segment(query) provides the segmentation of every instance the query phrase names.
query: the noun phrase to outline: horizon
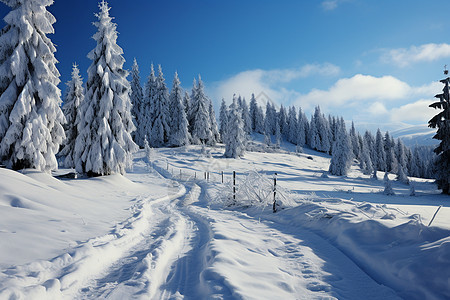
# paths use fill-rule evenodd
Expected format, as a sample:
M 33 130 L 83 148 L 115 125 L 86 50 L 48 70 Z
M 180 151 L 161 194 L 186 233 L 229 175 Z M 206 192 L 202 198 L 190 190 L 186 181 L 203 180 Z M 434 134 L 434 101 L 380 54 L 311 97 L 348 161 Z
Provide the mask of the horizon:
M 167 85 L 170 90 L 174 72 L 178 71 L 183 88 L 190 89 L 193 79 L 201 73 L 209 96 L 214 101 L 217 112 L 222 97 L 229 103 L 233 94 L 241 95 L 249 101 L 251 93 L 263 93 L 278 105 L 301 107 L 309 116 L 318 104 L 323 113 L 341 116 L 348 121 L 354 121 L 355 125 L 367 123 L 379 124 L 380 129 L 402 125 L 424 125 L 437 112 L 429 107 L 435 94 L 441 91 L 442 72 L 450 57 L 450 44 L 445 43 L 445 29 L 449 24 L 445 14 L 450 4 L 444 1 L 425 3 L 418 1 L 399 1 L 392 3 L 385 1 L 374 3 L 364 0 L 336 0 L 303 2 L 287 1 L 282 3 L 249 1 L 229 1 L 225 3 L 202 1 L 181 2 L 177 1 L 133 3 L 110 0 L 109 4 L 119 33 L 118 43 L 124 50 L 125 68 L 130 70 L 133 58 L 137 59 L 140 68 L 142 85 L 147 79 L 151 63 L 162 65 Z M 56 17 L 55 34 L 48 35 L 57 47 L 56 56 L 61 77 L 60 88 L 64 91 L 66 82 L 70 79 L 72 64 L 77 62 L 82 76 L 86 82 L 86 71 L 90 63 L 86 56 L 95 46 L 92 36 L 97 30 L 92 24 L 98 11 L 98 1 L 83 0 L 74 2 L 57 1 L 47 9 Z M 10 10 L 4 3 L 0 8 L 2 19 Z

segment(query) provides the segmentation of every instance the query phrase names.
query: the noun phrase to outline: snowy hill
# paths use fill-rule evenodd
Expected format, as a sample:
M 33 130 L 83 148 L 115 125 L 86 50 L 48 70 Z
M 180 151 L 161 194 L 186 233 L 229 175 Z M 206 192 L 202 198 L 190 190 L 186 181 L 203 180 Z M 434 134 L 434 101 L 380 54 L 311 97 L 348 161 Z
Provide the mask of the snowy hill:
M 423 145 L 427 146 L 432 145 L 438 145 L 439 141 L 432 138 L 436 133 L 436 129 L 430 128 L 426 125 L 418 125 L 416 126 L 410 126 L 405 128 L 392 131 L 392 136 L 396 138 L 401 138 L 406 146 L 412 147 L 418 145 L 420 146 Z
M 392 181 L 395 196 L 383 195 L 384 182 L 364 176 L 355 165 L 347 177 L 323 176 L 329 165 L 330 156 L 306 149 L 301 153 L 292 153 L 293 145 L 282 144 L 283 150 L 272 153 L 256 152 L 263 146 L 256 141 L 253 145 L 255 152 L 249 152 L 241 159 L 223 159 L 224 147 L 204 148 L 198 146 L 153 149 L 148 163 L 144 151 L 137 152 L 134 161 L 134 170 L 124 177 L 117 175 L 86 179 L 59 180 L 39 172 L 26 170 L 22 173 L 0 169 L 0 236 L 0 299 L 18 298 L 39 299 L 107 298 L 112 299 L 144 298 L 157 299 L 311 299 L 324 298 L 351 299 L 450 298 L 448 282 L 450 275 L 450 205 L 447 196 L 440 194 L 432 182 L 413 178 L 416 196 L 410 196 L 410 186 Z M 277 213 L 272 213 L 274 173 L 277 177 Z M 233 200 L 232 171 L 236 172 L 236 196 Z M 432 226 L 428 226 L 439 206 L 442 206 L 432 222 Z

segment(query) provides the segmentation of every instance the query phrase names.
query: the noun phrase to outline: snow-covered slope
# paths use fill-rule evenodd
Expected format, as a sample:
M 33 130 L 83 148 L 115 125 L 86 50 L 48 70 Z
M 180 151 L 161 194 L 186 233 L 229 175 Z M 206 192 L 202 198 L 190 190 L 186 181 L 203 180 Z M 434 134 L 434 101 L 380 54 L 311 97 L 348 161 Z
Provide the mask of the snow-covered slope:
M 196 146 L 154 149 L 151 164 L 142 150 L 135 156 L 134 171 L 122 176 L 69 180 L 58 180 L 48 175 L 34 171 L 16 172 L 0 169 L 0 299 L 18 298 L 39 299 L 141 299 L 313 299 L 326 298 L 349 299 L 442 299 L 450 297 L 449 279 L 450 275 L 450 205 L 447 196 L 441 195 L 431 181 L 414 179 L 416 197 L 409 196 L 411 187 L 393 181 L 395 196 L 387 196 L 381 193 L 384 187 L 382 180 L 369 179 L 354 166 L 348 177 L 324 176 L 330 162 L 330 156 L 305 149 L 303 153 L 292 153 L 293 145 L 284 144 L 280 153 L 247 152 L 243 159 L 223 159 L 224 147 L 204 148 Z M 272 214 L 273 180 L 276 172 L 278 211 Z M 232 198 L 232 172 L 236 171 L 236 200 Z M 428 226 L 438 206 L 442 206 L 433 221 L 432 226 Z M 258 142 L 252 146 L 256 150 L 261 148 Z

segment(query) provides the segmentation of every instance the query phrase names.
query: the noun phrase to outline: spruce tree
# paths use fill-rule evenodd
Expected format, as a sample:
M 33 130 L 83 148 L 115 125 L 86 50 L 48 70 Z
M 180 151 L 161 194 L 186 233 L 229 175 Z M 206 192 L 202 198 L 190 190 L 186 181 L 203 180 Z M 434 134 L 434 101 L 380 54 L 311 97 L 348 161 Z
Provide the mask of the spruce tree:
M 263 134 L 264 132 L 264 122 L 265 124 L 264 113 L 262 107 L 258 106 L 257 107 L 255 122 L 255 131 L 258 133 Z
M 152 120 L 150 134 L 150 145 L 153 147 L 161 147 L 167 145 L 169 140 L 169 136 L 171 131 L 170 125 L 169 104 L 169 96 L 161 66 L 160 64 L 158 67 L 158 75 L 156 79 L 156 88 L 155 93 L 152 100 L 152 109 L 150 113 Z
M 347 132 L 345 126 L 345 122 L 341 117 L 341 120 L 336 122 L 336 134 L 335 132 L 336 139 L 333 146 L 333 151 L 329 169 L 329 172 L 334 175 L 341 176 L 347 175 L 349 169 L 351 164 L 352 157 L 352 153 L 350 140 Z
M 381 171 L 387 171 L 386 168 L 386 155 L 384 145 L 384 140 L 380 130 L 378 128 L 376 135 L 375 143 L 374 147 L 374 151 L 376 158 L 375 162 L 376 168 L 376 170 Z
M 244 132 L 248 135 L 250 135 L 252 131 L 252 127 L 249 109 L 246 101 L 244 97 L 241 102 L 240 106 L 242 113 L 242 118 L 244 125 Z
M 91 176 L 106 175 L 116 173 L 124 174 L 126 168 L 132 167 L 132 155 L 139 147 L 132 141 L 131 132 L 135 129 L 131 114 L 131 103 L 129 95 L 130 85 L 127 79 L 128 72 L 122 68 L 125 61 L 122 55 L 124 51 L 117 44 L 118 34 L 116 30 L 117 25 L 113 23 L 109 13 L 109 8 L 107 2 L 103 1 L 99 5 L 100 11 L 96 16 L 99 20 L 93 24 L 99 29 L 93 37 L 98 45 L 87 55 L 93 62 L 88 69 L 88 77 L 86 85 L 86 94 L 85 99 L 80 107 L 82 119 L 78 127 L 79 134 L 76 140 L 75 154 L 77 171 L 86 173 Z
M 289 107 L 288 120 L 288 134 L 287 138 L 290 143 L 297 144 L 298 128 L 298 124 L 296 110 L 294 106 Z
M 258 111 L 258 106 L 254 93 L 252 93 L 250 101 L 250 106 L 249 111 L 251 127 L 252 131 L 256 132 L 256 122 Z
M 139 130 L 139 137 L 147 137 L 147 141 L 151 134 L 152 125 L 154 118 L 153 114 L 154 108 L 154 99 L 156 94 L 157 88 L 156 78 L 153 64 L 151 64 L 151 69 L 145 85 L 142 105 L 140 114 L 139 127 L 137 130 Z M 151 145 L 151 141 L 148 141 Z
M 219 130 L 222 140 L 223 143 L 225 139 L 225 136 L 228 124 L 228 108 L 224 99 L 222 99 L 219 115 L 220 128 Z
M 63 145 L 64 146 L 59 155 L 64 158 L 64 166 L 68 168 L 75 168 L 75 144 L 78 133 L 78 123 L 81 119 L 79 112 L 80 106 L 84 100 L 84 93 L 83 82 L 79 72 L 78 66 L 74 63 L 72 71 L 72 77 L 70 81 L 66 83 L 67 87 L 63 109 L 64 114 L 67 121 L 64 126 L 66 138 Z
M 430 107 L 442 110 L 428 122 L 428 126 L 432 128 L 437 128 L 437 131 L 433 138 L 441 141 L 439 145 L 434 150 L 438 157 L 435 161 L 435 175 L 437 184 L 444 194 L 450 194 L 450 105 L 449 86 L 450 78 L 448 77 L 440 81 L 440 82 L 444 84 L 443 93 L 434 96 L 440 100 L 429 105 Z M 446 76 L 449 72 L 445 72 Z
M 280 130 L 282 136 L 287 139 L 288 135 L 288 130 L 289 130 L 287 122 L 287 115 L 285 107 L 282 105 L 281 104 L 280 110 L 278 114 L 277 113 L 278 117 L 277 119 L 279 124 Z
M 65 120 L 61 107 L 61 92 L 57 86 L 60 82 L 59 73 L 56 67 L 57 60 L 54 55 L 56 49 L 52 42 L 46 35 L 54 33 L 53 25 L 56 20 L 52 14 L 45 9 L 54 1 L 6 0 L 1 0 L 12 9 L 4 19 L 6 25 L 3 29 L 0 38 L 0 158 L 7 167 L 15 169 L 30 168 L 48 172 L 57 168 L 56 154 L 65 138 L 63 124 Z
M 203 83 L 199 76 L 198 85 L 194 79 L 194 86 L 192 91 L 191 104 L 191 109 L 189 115 L 190 118 L 189 121 L 190 130 L 192 138 L 194 144 L 202 144 L 213 145 L 215 142 L 215 138 L 211 127 L 210 104 L 209 100 L 206 96 L 204 92 L 204 88 Z
M 211 132 L 212 132 L 213 140 L 210 144 L 210 145 L 214 145 L 218 142 L 220 141 L 220 135 L 219 131 L 218 126 L 215 115 L 215 112 L 212 101 L 209 99 L 208 98 L 209 106 L 209 113 Z
M 363 138 L 362 139 L 362 143 L 360 159 L 359 158 L 360 163 L 360 167 L 363 174 L 368 175 L 372 174 L 374 172 L 373 163 L 371 159 L 370 153 L 371 151 L 369 145 L 368 147 L 367 139 Z
M 131 91 L 130 96 L 132 107 L 131 112 L 136 130 L 131 134 L 134 140 L 140 147 L 144 147 L 144 137 L 146 136 L 141 136 L 142 132 L 141 127 L 146 124 L 141 124 L 141 119 L 145 121 L 145 117 L 142 115 L 143 101 L 143 92 L 140 80 L 139 67 L 135 58 L 133 62 L 131 74 L 132 75 L 131 86 Z
M 169 139 L 170 143 L 169 144 L 173 146 L 183 146 L 189 144 L 189 140 L 190 138 L 188 128 L 188 123 L 185 110 L 183 103 L 182 88 L 181 90 L 180 81 L 177 72 L 175 72 L 172 88 L 169 97 L 170 104 L 171 124 L 171 133 Z
M 303 147 L 306 143 L 306 139 L 308 131 L 307 127 L 307 123 L 308 121 L 306 116 L 303 112 L 301 108 L 299 110 L 297 124 L 297 137 L 296 144 L 301 147 Z
M 228 124 L 226 132 L 224 139 L 225 147 L 225 151 L 224 156 L 231 158 L 237 158 L 243 156 L 245 150 L 246 136 L 244 129 L 244 124 L 242 118 L 242 113 L 237 99 L 233 96 L 233 101 L 229 109 Z

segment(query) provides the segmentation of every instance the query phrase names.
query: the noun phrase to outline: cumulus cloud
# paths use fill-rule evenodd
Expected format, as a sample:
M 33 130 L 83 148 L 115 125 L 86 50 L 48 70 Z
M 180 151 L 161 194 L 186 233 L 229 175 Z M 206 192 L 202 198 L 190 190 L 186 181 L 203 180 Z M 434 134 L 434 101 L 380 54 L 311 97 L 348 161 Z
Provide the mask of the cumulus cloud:
M 445 43 L 439 44 L 430 43 L 418 46 L 412 46 L 408 48 L 403 48 L 387 50 L 384 53 L 381 58 L 382 61 L 386 63 L 392 63 L 397 65 L 401 67 L 405 67 L 413 63 L 422 62 L 429 62 L 438 60 L 443 58 L 450 57 L 450 45 Z
M 325 76 L 334 76 L 340 74 L 340 68 L 332 64 L 326 63 L 324 64 L 309 64 L 300 68 L 292 69 L 283 69 L 265 70 L 259 69 L 244 71 L 222 81 L 214 83 L 212 87 L 212 93 L 215 99 L 231 99 L 233 94 L 241 95 L 249 99 L 252 93 L 258 94 L 263 92 L 269 98 L 276 102 L 279 102 L 294 97 L 298 94 L 294 91 L 283 88 L 283 84 L 288 84 L 294 80 L 309 77 L 314 75 Z
M 390 112 L 391 120 L 395 122 L 406 122 L 411 121 L 416 122 L 427 123 L 432 117 L 438 113 L 438 111 L 432 108 L 427 107 L 432 103 L 432 99 L 422 99 L 415 102 L 406 104 L 401 106 L 397 108 L 393 108 Z
M 234 93 L 245 96 L 248 101 L 253 92 L 255 96 L 262 95 L 260 104 L 265 104 L 265 100 L 269 99 L 276 104 L 293 105 L 300 107 L 307 113 L 312 112 L 315 106 L 320 105 L 324 113 L 328 113 L 357 121 L 370 121 L 375 123 L 408 121 L 415 123 L 428 121 L 434 112 L 427 108 L 434 95 L 442 90 L 442 84 L 434 82 L 420 86 L 412 86 L 405 82 L 392 76 L 383 76 L 379 77 L 361 74 L 357 74 L 351 77 L 339 79 L 328 87 L 321 89 L 312 89 L 308 92 L 302 93 L 295 89 L 295 86 L 303 87 L 301 79 L 313 75 L 339 74 L 339 68 L 333 65 L 308 65 L 297 69 L 275 70 L 264 70 L 260 69 L 241 72 L 227 79 L 213 85 L 211 93 L 216 101 L 224 97 L 229 101 Z

